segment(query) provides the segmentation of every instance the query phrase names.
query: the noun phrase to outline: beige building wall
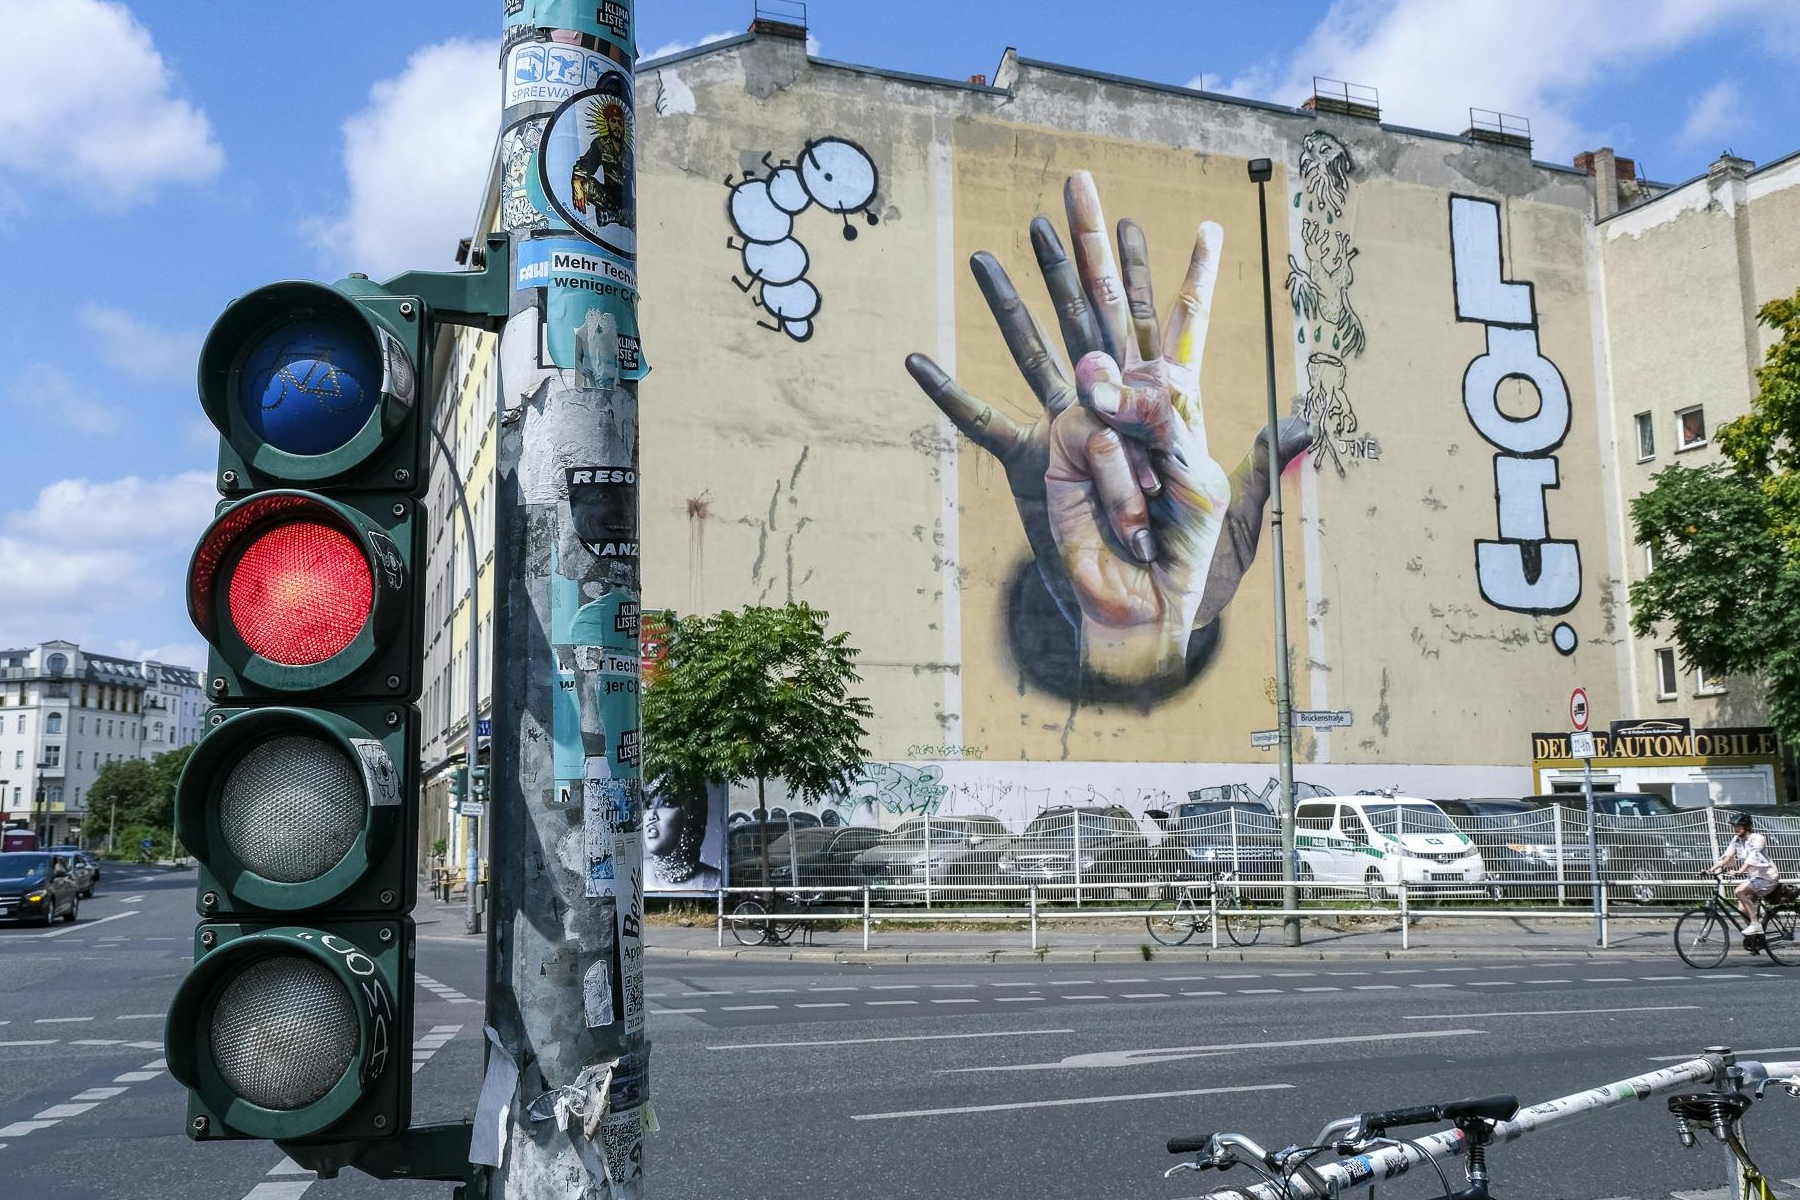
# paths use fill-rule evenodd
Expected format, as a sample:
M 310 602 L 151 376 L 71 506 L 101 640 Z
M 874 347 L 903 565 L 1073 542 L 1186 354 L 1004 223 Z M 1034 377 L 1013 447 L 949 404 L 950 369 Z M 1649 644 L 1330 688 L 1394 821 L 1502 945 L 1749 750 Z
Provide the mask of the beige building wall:
M 1755 373 L 1774 337 L 1755 323 L 1756 310 L 1767 301 L 1791 295 L 1800 284 L 1800 159 L 1790 158 L 1755 171 L 1747 161 L 1726 157 L 1707 174 L 1603 221 L 1597 227 L 1605 277 L 1605 347 L 1613 382 L 1612 417 L 1616 434 L 1626 540 L 1630 538 L 1629 499 L 1649 488 L 1655 474 L 1673 463 L 1694 466 L 1722 461 L 1711 440 L 1722 425 L 1746 413 L 1757 388 Z M 1665 630 L 1631 644 L 1632 716 L 1691 716 L 1695 727 L 1763 724 L 1762 699 L 1752 680 L 1706 680 L 1678 665 L 1674 689 L 1668 689 L 1656 657 L 1674 648 Z M 1704 412 L 1706 442 L 1683 446 L 1679 415 L 1697 406 Z M 1641 579 L 1647 569 L 1644 547 L 1626 546 L 1627 581 Z M 1646 455 L 1639 442 L 1639 416 L 1648 420 L 1654 443 Z

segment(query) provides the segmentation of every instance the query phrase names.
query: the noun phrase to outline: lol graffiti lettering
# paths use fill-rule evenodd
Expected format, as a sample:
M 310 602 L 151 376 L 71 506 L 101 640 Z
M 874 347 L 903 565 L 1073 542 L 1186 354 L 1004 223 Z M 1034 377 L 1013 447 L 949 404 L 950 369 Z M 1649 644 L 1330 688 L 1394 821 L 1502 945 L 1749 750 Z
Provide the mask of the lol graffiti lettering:
M 1475 430 L 1499 451 L 1494 460 L 1499 539 L 1475 542 L 1478 585 L 1483 598 L 1496 608 L 1536 615 L 1564 613 L 1574 607 L 1582 591 L 1578 543 L 1549 537 L 1546 490 L 1559 487 L 1559 465 L 1555 454 L 1570 430 L 1571 406 L 1567 386 L 1557 366 L 1540 353 L 1533 284 L 1503 279 L 1499 208 L 1496 202 L 1454 195 L 1449 200 L 1456 316 L 1459 321 L 1484 324 L 1488 347 L 1465 370 L 1462 393 L 1464 407 Z M 1536 389 L 1539 404 L 1531 415 L 1512 416 L 1500 408 L 1500 388 L 1516 378 Z M 1572 654 L 1578 642 L 1575 630 L 1564 621 L 1554 628 L 1551 641 L 1561 654 Z

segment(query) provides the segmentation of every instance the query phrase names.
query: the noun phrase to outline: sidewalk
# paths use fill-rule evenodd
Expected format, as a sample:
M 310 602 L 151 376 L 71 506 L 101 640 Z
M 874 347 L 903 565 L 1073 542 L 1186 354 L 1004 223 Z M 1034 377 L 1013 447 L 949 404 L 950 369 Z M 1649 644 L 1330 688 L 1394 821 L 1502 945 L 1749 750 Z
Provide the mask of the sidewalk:
M 685 927 L 658 915 L 646 928 L 646 950 L 650 957 L 879 964 L 975 962 L 1144 962 L 1146 945 L 1154 962 L 1277 962 L 1342 959 L 1481 959 L 1666 957 L 1673 961 L 1672 917 L 1616 917 L 1609 920 L 1609 948 L 1597 947 L 1593 920 L 1522 915 L 1511 918 L 1415 918 L 1404 950 L 1397 920 L 1334 923 L 1327 919 L 1304 918 L 1300 948 L 1286 947 L 1279 918 L 1265 922 L 1259 942 L 1247 949 L 1233 945 L 1221 930 L 1217 950 L 1203 931 L 1182 947 L 1159 946 L 1149 937 L 1142 917 L 1039 921 L 1038 950 L 1032 950 L 1029 927 L 1022 921 L 1016 929 L 926 928 L 915 922 L 886 919 L 871 927 L 866 951 L 860 920 L 837 929 L 818 928 L 807 946 L 799 934 L 787 945 L 739 946 L 728 928 L 721 948 L 713 921 L 702 918 Z

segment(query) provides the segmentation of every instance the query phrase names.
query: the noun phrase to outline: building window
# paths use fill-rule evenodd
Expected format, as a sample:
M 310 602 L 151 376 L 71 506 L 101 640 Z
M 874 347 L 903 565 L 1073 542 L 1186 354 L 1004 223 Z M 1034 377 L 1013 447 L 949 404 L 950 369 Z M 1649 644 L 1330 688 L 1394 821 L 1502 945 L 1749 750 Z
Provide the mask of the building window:
M 47 715 L 46 720 L 46 733 L 55 734 L 62 732 L 63 724 L 63 714 L 54 712 Z
M 1652 413 L 1644 412 L 1636 415 L 1634 419 L 1637 443 L 1638 462 L 1644 462 L 1653 459 L 1655 455 L 1654 422 Z
M 44 767 L 55 768 L 61 766 L 61 755 L 62 747 L 58 745 L 45 745 L 44 750 Z
M 23 750 L 15 750 L 15 769 L 22 769 L 24 766 L 24 754 Z
M 74 766 L 79 771 L 82 767 L 83 752 L 77 749 L 74 756 Z
M 1727 690 L 1720 679 L 1709 678 L 1707 673 L 1697 666 L 1694 673 L 1696 696 L 1714 696 L 1723 695 Z
M 17 733 L 23 733 L 26 731 L 26 716 L 22 714 L 17 719 Z
M 1703 406 L 1696 405 L 1676 412 L 1678 450 L 1689 450 L 1704 446 L 1707 442 L 1707 436 Z
M 46 670 L 50 675 L 59 677 L 66 672 L 68 659 L 65 655 L 59 653 L 48 656 L 46 663 Z
M 1655 658 L 1658 689 L 1658 698 L 1663 699 L 1675 699 L 1678 694 L 1678 677 L 1675 651 L 1671 648 L 1663 648 L 1655 650 Z

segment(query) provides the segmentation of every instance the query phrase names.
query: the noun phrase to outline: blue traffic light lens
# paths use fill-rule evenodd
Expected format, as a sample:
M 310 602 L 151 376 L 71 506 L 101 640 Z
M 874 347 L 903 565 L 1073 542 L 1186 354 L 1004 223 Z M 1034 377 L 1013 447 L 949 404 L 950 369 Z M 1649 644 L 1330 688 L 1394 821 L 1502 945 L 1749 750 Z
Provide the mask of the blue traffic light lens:
M 369 333 L 326 318 L 304 317 L 270 330 L 246 353 L 239 376 L 239 405 L 251 429 L 267 443 L 292 455 L 320 455 L 347 445 L 365 425 L 380 399 L 383 377 L 377 350 Z

